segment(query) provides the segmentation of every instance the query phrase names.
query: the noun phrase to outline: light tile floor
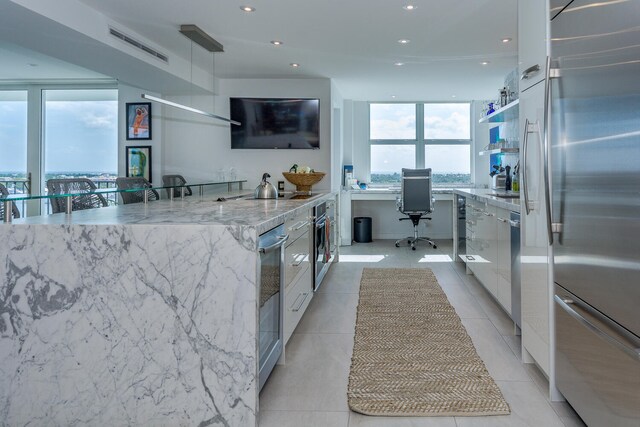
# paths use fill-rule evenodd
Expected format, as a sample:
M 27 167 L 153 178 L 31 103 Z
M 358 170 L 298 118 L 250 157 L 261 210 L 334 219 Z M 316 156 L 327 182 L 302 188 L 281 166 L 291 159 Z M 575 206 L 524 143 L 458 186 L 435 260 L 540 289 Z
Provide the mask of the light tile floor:
M 515 335 L 513 325 L 508 316 L 473 276 L 466 275 L 464 265 L 451 260 L 451 241 L 437 241 L 438 249 L 422 246 L 413 252 L 408 247 L 395 248 L 393 241 L 381 240 L 376 242 L 340 248 L 342 262 L 334 264 L 286 347 L 286 364 L 276 367 L 260 395 L 260 427 L 285 426 L 324 427 L 443 427 L 508 426 L 580 427 L 584 425 L 569 405 L 563 402 L 548 402 L 547 380 L 536 367 L 521 363 L 520 337 Z M 360 278 L 364 267 L 385 268 L 398 267 L 431 268 L 465 326 L 487 368 L 501 389 L 512 410 L 510 416 L 470 417 L 377 417 L 365 416 L 349 411 L 346 394 L 352 349 Z

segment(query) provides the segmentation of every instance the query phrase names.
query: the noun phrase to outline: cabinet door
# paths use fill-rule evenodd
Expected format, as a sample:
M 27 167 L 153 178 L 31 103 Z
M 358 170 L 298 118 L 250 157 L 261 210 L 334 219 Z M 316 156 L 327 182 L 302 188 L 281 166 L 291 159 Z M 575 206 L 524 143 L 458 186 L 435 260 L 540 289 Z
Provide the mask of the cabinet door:
M 313 295 L 312 274 L 310 259 L 311 242 L 310 237 L 310 225 L 308 224 L 297 230 L 300 225 L 293 226 L 295 232 L 299 237 L 285 247 L 285 286 L 284 327 L 285 345 L 288 340 L 295 329 L 308 305 Z M 296 223 L 307 218 L 304 216 L 296 218 Z
M 300 321 L 310 302 L 313 296 L 311 268 L 307 268 L 290 287 L 285 295 L 284 320 L 284 343 L 286 344 Z
M 497 300 L 511 316 L 511 230 L 509 222 L 510 212 L 503 209 L 497 209 L 496 214 L 498 256 L 497 265 L 497 278 L 498 282 L 497 287 Z
M 477 266 L 476 264 L 479 260 L 477 234 L 477 223 L 479 215 L 479 210 L 477 206 L 477 202 L 472 199 L 468 198 L 465 206 L 466 210 L 466 254 L 464 258 L 467 265 L 471 272 L 477 275 Z
M 519 87 L 520 92 L 521 92 L 544 79 L 547 53 L 547 31 L 549 19 L 547 10 L 548 6 L 546 0 L 519 0 L 518 5 L 518 43 L 519 71 L 520 77 L 527 76 L 520 80 Z
M 285 249 L 285 292 L 288 292 L 289 289 L 293 284 L 306 269 L 310 269 L 310 250 L 309 225 L 303 228 L 303 233 L 294 241 L 288 244 Z
M 487 204 L 482 201 L 478 221 L 477 237 L 478 243 L 477 247 L 479 259 L 475 273 L 477 278 L 490 293 L 497 298 L 497 243 L 495 213 L 496 208 Z
M 544 85 L 540 84 L 521 94 L 520 101 L 520 133 L 527 141 L 522 140 L 520 164 L 526 173 L 526 179 L 522 178 L 521 187 L 522 210 L 521 215 L 521 284 L 522 318 L 522 344 L 545 372 L 549 375 L 550 351 L 550 328 L 549 316 L 551 300 L 551 294 L 549 278 L 549 248 L 547 235 L 546 208 L 544 195 L 542 134 L 544 107 Z M 525 191 L 528 195 L 530 212 L 528 214 L 524 205 Z M 534 124 L 530 126 L 529 133 L 525 136 L 525 119 Z M 526 163 L 523 159 L 526 151 Z

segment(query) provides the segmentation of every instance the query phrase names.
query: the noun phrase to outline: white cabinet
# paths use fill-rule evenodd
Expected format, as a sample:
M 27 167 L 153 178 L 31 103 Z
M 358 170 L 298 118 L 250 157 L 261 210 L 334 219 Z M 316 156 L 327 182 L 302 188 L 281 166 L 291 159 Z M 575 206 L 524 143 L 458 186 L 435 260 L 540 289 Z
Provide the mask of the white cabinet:
M 519 72 L 520 77 L 526 76 L 520 80 L 519 89 L 521 93 L 528 88 L 544 79 L 547 53 L 547 27 L 549 20 L 548 7 L 547 0 L 518 0 L 518 38 Z
M 485 203 L 487 202 L 479 202 L 481 211 L 479 213 L 478 220 L 477 235 L 478 241 L 477 248 L 479 259 L 476 269 L 474 273 L 478 279 L 494 297 L 497 295 L 497 245 L 495 217 L 496 208 Z
M 286 222 L 285 226 L 289 239 L 285 247 L 285 295 L 284 318 L 284 342 L 287 343 L 303 315 L 313 296 L 312 269 L 310 264 L 312 219 L 310 211 L 306 210 Z
M 498 208 L 496 212 L 497 244 L 498 251 L 497 256 L 497 300 L 510 315 L 512 314 L 511 293 L 511 227 L 509 221 L 511 212 L 504 209 Z
M 467 196 L 466 209 L 466 254 L 462 256 L 468 268 L 491 294 L 503 307 L 511 316 L 511 232 L 509 221 L 511 211 L 490 205 L 486 201 L 472 199 Z
M 548 244 L 543 172 L 544 165 L 542 132 L 544 123 L 544 85 L 537 85 L 522 93 L 520 99 L 520 130 L 526 141 L 522 140 L 521 165 L 523 170 L 521 186 L 521 198 L 525 199 L 525 191 L 528 200 L 529 210 L 528 214 L 523 200 L 521 216 L 521 278 L 522 300 L 522 346 L 548 376 L 550 371 L 550 324 L 551 286 L 549 266 L 550 248 Z M 530 123 L 525 135 L 525 122 Z

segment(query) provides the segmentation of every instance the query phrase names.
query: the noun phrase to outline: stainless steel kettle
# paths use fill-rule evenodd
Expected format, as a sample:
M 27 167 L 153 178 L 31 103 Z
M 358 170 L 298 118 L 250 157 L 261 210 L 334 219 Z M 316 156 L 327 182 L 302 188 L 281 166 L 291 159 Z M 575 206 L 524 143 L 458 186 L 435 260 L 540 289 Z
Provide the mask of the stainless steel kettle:
M 278 196 L 278 192 L 275 186 L 274 186 L 266 180 L 271 177 L 268 173 L 263 173 L 262 180 L 260 184 L 255 190 L 254 195 L 255 199 L 276 199 Z

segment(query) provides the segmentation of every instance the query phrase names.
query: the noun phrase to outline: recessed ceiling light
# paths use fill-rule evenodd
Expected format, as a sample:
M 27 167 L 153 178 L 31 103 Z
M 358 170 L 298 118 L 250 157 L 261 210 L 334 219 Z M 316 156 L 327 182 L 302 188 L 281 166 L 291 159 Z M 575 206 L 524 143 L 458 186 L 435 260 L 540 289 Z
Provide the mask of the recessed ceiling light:
M 240 9 L 245 12 L 254 12 L 256 9 L 254 7 L 246 6 L 240 6 Z
M 395 99 L 396 97 L 396 95 L 390 95 L 392 96 L 390 97 Z
M 485 61 L 481 62 L 481 65 L 487 65 L 491 62 L 489 61 Z
M 394 65 L 397 66 L 402 66 L 405 64 L 402 62 L 395 62 Z
M 300 65 L 301 64 L 295 63 L 291 63 L 290 66 L 296 68 L 298 68 Z
M 452 98 L 456 98 L 456 95 L 452 95 Z
M 406 39 L 402 39 L 398 40 L 398 43 L 402 44 L 406 44 L 410 43 L 410 40 Z
M 501 40 L 503 43 L 507 43 L 513 40 L 512 39 L 512 38 L 504 38 Z
M 403 5 L 403 9 L 410 11 L 415 10 L 417 7 L 415 5 L 409 4 L 404 6 Z
M 283 42 L 278 40 L 272 40 L 270 43 L 276 46 L 279 46 L 283 44 Z

